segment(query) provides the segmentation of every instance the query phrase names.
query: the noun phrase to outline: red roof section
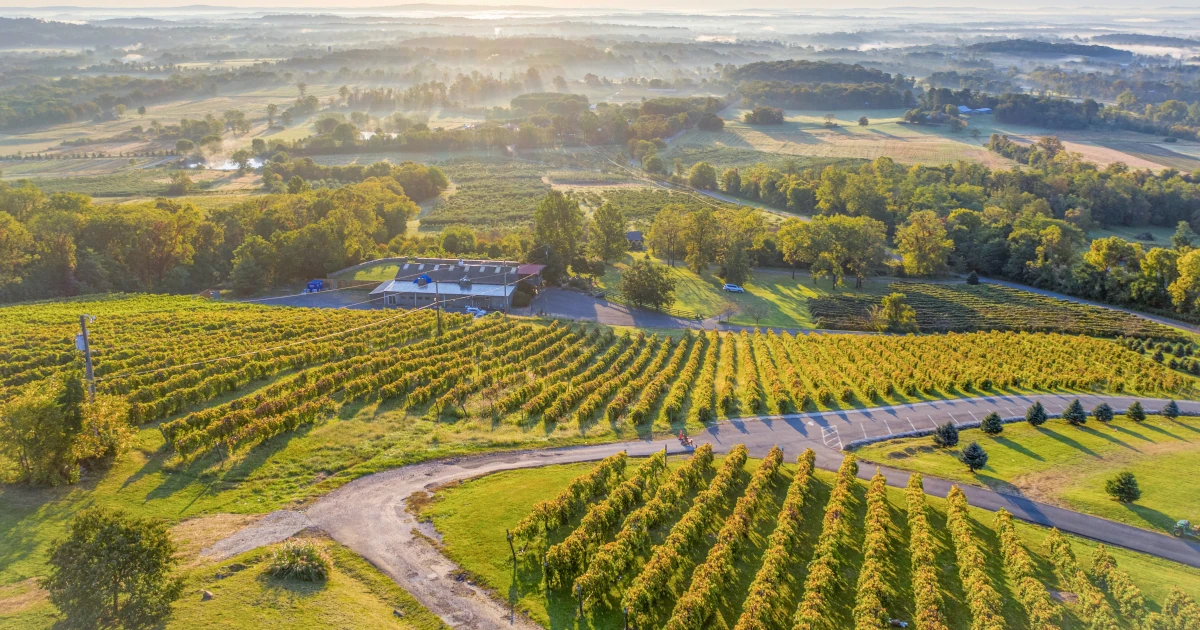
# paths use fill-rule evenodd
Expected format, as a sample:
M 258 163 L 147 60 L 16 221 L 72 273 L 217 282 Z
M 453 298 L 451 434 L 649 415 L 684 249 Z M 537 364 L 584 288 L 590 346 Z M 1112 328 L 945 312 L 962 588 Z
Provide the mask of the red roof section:
M 518 267 L 518 276 L 539 275 L 546 267 L 546 265 L 540 264 L 523 264 Z

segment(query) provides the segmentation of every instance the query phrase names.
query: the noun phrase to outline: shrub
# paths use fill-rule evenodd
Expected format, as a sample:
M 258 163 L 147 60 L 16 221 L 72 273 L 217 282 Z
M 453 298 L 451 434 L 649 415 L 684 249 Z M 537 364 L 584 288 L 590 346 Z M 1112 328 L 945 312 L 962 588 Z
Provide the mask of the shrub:
M 993 436 L 998 435 L 1003 432 L 1003 424 L 999 414 L 993 411 L 984 418 L 981 424 L 981 429 L 985 434 Z
M 1113 420 L 1115 413 L 1111 406 L 1106 403 L 1102 402 L 1095 407 L 1092 412 L 1093 417 L 1102 422 L 1109 422 Z
M 1180 413 L 1177 403 L 1173 400 L 1170 400 L 1163 408 L 1160 413 L 1163 416 L 1170 419 L 1174 419 L 1178 417 Z
M 323 581 L 328 578 L 332 567 L 332 562 L 328 554 L 316 544 L 310 541 L 290 540 L 275 548 L 268 570 L 274 576 L 284 578 L 292 578 L 312 582 Z
M 1125 413 L 1126 416 L 1134 421 L 1141 422 L 1145 420 L 1146 416 L 1144 409 L 1140 402 L 1134 401 L 1128 408 Z
M 937 427 L 933 435 L 933 440 L 935 444 L 941 447 L 952 447 L 957 445 L 959 440 L 959 432 L 957 427 L 952 422 L 948 422 Z
M 979 277 L 977 271 L 971 270 L 967 276 L 966 280 L 967 284 L 972 285 L 979 285 Z
M 1039 401 L 1035 401 L 1035 403 L 1029 407 L 1025 416 L 1027 421 L 1030 424 L 1036 427 L 1045 423 L 1048 417 L 1045 409 Z
M 1124 470 L 1105 482 L 1105 490 L 1112 498 L 1123 503 L 1131 503 L 1140 499 L 1141 492 L 1134 474 Z
M 959 458 L 961 462 L 967 466 L 972 473 L 985 467 L 988 460 L 988 456 L 985 450 L 976 442 L 971 442 L 962 452 Z
M 1075 399 L 1063 412 L 1062 417 L 1071 424 L 1077 426 L 1086 423 L 1087 415 L 1082 406 L 1079 399 Z

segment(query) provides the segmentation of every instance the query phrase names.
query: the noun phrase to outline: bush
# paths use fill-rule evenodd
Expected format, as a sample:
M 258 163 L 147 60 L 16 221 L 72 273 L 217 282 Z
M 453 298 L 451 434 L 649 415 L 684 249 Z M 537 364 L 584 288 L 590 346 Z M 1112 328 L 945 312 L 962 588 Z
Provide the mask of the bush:
M 972 473 L 985 467 L 988 460 L 988 456 L 984 449 L 976 442 L 971 442 L 962 452 L 959 458 L 961 462 L 967 466 Z
M 1092 412 L 1093 417 L 1102 422 L 1109 422 L 1113 420 L 1115 413 L 1111 406 L 1106 403 L 1102 402 L 1095 407 Z
M 1177 403 L 1173 400 L 1170 400 L 1163 408 L 1160 413 L 1163 416 L 1170 419 L 1174 419 L 1178 417 L 1180 413 Z
M 1063 412 L 1062 417 L 1068 422 L 1073 425 L 1078 426 L 1086 423 L 1087 415 L 1082 406 L 1079 399 L 1075 399 Z
M 328 578 L 332 567 L 332 562 L 328 554 L 316 544 L 310 541 L 290 540 L 275 548 L 268 571 L 274 576 L 284 578 L 293 578 L 310 582 L 323 581 Z
M 1045 423 L 1048 418 L 1047 413 L 1040 401 L 1035 401 L 1035 403 L 1029 407 L 1025 416 L 1027 421 L 1033 426 L 1037 427 Z
M 948 422 L 937 427 L 933 435 L 933 440 L 935 444 L 941 447 L 952 447 L 957 445 L 959 441 L 959 432 L 957 427 L 952 422 Z
M 977 271 L 971 270 L 967 276 L 966 280 L 967 284 L 972 285 L 979 285 L 979 277 Z
M 1134 401 L 1128 408 L 1125 413 L 1126 416 L 1134 421 L 1141 422 L 1145 420 L 1146 416 L 1144 409 L 1140 402 Z
M 981 424 L 981 428 L 984 433 L 992 436 L 999 435 L 1003 430 L 1003 424 L 999 414 L 993 411 L 984 418 Z
M 1113 498 L 1118 501 L 1125 503 L 1131 503 L 1140 499 L 1141 492 L 1135 477 L 1131 472 L 1119 472 L 1116 476 L 1106 481 L 1105 486 L 1105 491 Z

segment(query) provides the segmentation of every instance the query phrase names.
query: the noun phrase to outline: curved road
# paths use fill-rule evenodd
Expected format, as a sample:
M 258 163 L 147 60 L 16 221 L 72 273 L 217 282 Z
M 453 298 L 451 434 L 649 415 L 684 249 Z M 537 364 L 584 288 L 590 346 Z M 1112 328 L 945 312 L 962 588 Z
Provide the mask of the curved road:
M 676 439 L 639 441 L 570 448 L 510 452 L 412 465 L 359 478 L 318 500 L 304 512 L 278 512 L 204 551 L 211 556 L 227 557 L 287 538 L 305 527 L 316 526 L 372 562 L 452 627 L 473 629 L 515 627 L 536 628 L 476 586 L 456 578 L 459 568 L 431 544 L 426 536 L 437 536 L 406 510 L 406 500 L 411 494 L 451 482 L 503 470 L 597 460 L 624 449 L 632 456 L 646 456 L 665 447 L 672 454 L 684 454 Z M 836 412 L 796 414 L 723 422 L 694 437 L 699 442 L 711 442 L 717 452 L 727 452 L 734 444 L 747 444 L 752 455 L 761 456 L 777 443 L 791 459 L 810 446 L 816 451 L 818 467 L 833 470 L 841 462 L 840 448 L 853 440 L 878 439 L 926 431 L 947 421 L 966 426 L 994 410 L 1007 418 L 1018 418 L 1035 399 L 1041 401 L 1051 415 L 1060 412 L 1074 397 L 1055 395 L 985 397 Z M 1200 568 L 1200 544 L 974 486 L 961 486 L 973 506 L 991 510 L 1006 508 L 1017 518 Z M 1087 408 L 1103 401 L 1122 411 L 1135 398 L 1080 396 Z M 944 498 L 953 483 L 926 476 L 925 491 Z M 907 472 L 881 467 L 890 485 L 904 487 L 909 476 Z M 1200 416 L 1200 402 L 1179 401 L 1183 414 Z M 1137 398 L 1149 410 L 1158 410 L 1166 400 Z M 870 466 L 861 466 L 859 477 L 868 478 L 873 472 Z

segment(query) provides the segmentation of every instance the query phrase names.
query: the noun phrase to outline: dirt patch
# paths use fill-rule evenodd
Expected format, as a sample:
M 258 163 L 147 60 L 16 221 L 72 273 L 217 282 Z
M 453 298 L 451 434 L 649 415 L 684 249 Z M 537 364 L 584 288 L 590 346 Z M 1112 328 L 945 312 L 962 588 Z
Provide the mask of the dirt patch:
M 30 578 L 23 581 L 7 585 L 0 586 L 0 615 L 7 615 L 19 613 L 32 608 L 48 601 L 48 592 L 40 587 L 37 578 Z
M 1072 592 L 1050 590 L 1049 593 L 1052 598 L 1060 602 L 1070 604 L 1074 604 L 1078 603 L 1079 598 L 1077 594 Z
M 250 526 L 239 529 L 234 533 L 215 542 L 200 551 L 199 557 L 209 560 L 223 560 L 262 546 L 280 542 L 312 526 L 312 522 L 301 512 L 280 510 L 258 518 Z
M 1102 456 L 1084 461 L 1073 462 L 1069 465 L 1049 470 L 1021 475 L 1012 480 L 1012 485 L 1020 490 L 1025 497 L 1041 502 L 1071 509 L 1071 506 L 1059 498 L 1058 493 L 1063 489 L 1069 487 L 1074 480 L 1098 470 L 1117 469 L 1129 462 L 1146 457 L 1171 454 L 1186 451 L 1192 451 L 1196 449 L 1195 443 L 1173 440 L 1168 442 L 1150 443 L 1138 442 L 1138 451 L 1124 449 L 1107 453 Z
M 177 554 L 185 568 L 199 563 L 202 550 L 246 527 L 252 525 L 261 519 L 262 515 L 224 514 L 215 514 L 185 520 L 171 529 L 172 538 L 177 546 Z

